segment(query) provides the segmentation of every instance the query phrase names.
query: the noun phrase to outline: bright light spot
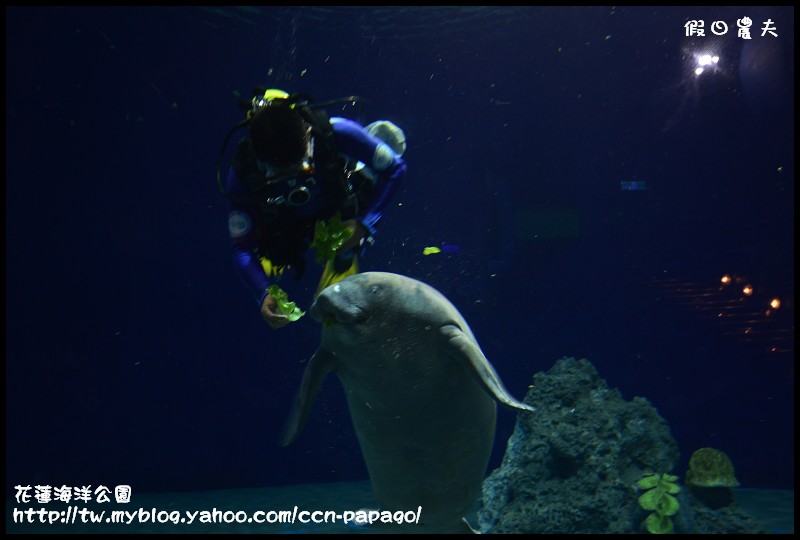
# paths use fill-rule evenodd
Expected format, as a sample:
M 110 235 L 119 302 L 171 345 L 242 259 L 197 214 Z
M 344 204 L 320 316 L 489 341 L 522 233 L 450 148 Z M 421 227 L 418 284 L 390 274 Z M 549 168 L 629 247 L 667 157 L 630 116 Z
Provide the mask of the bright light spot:
M 731 281 L 731 276 L 726 274 L 722 276 L 721 281 L 722 284 L 729 284 Z
M 705 72 L 706 67 L 712 67 L 716 68 L 716 63 L 717 65 L 720 59 L 718 55 L 714 55 L 707 53 L 695 55 L 695 62 L 697 67 L 694 70 L 695 76 L 698 76 Z
M 719 61 L 719 56 L 707 54 L 704 54 L 697 57 L 697 62 L 698 66 L 705 66 L 713 64 L 717 64 Z
M 770 305 L 773 309 L 777 309 L 780 307 L 781 303 L 779 299 L 780 298 L 774 298 L 770 301 Z
M 746 284 L 742 291 L 745 296 L 751 296 L 753 293 L 753 288 L 752 286 L 748 284 L 747 286 Z

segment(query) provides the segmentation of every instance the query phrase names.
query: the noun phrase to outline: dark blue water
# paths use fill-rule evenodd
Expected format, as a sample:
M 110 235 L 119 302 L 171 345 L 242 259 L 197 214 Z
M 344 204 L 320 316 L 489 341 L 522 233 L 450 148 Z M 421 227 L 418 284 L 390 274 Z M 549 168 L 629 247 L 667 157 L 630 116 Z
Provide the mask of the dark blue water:
M 436 286 L 459 307 L 511 392 L 522 399 L 532 376 L 565 355 L 588 358 L 624 397 L 645 396 L 668 421 L 681 449 L 681 476 L 694 449 L 711 445 L 728 453 L 743 487 L 794 488 L 793 213 L 794 167 L 793 8 L 565 8 L 7 8 L 6 13 L 6 338 L 6 490 L 18 485 L 130 485 L 139 491 L 182 491 L 362 480 L 367 477 L 340 387 L 332 377 L 324 387 L 305 431 L 289 449 L 275 444 L 305 364 L 318 342 L 320 328 L 308 317 L 277 332 L 267 328 L 231 264 L 224 200 L 215 188 L 216 161 L 224 136 L 242 118 L 236 102 L 258 84 L 311 94 L 321 101 L 356 94 L 366 99 L 360 120 L 390 119 L 406 130 L 409 173 L 361 267 L 407 274 Z M 314 271 L 302 283 L 288 283 L 291 298 L 306 310 L 317 283 Z M 492 468 L 498 465 L 515 418 L 501 409 Z M 720 60 L 696 77 L 694 58 L 709 48 Z M 689 19 L 705 19 L 707 37 L 686 38 L 684 24 Z M 752 18 L 752 41 L 735 37 L 736 19 Z M 729 34 L 715 38 L 708 27 L 717 19 L 729 23 Z M 767 18 L 773 20 L 778 36 L 760 35 Z M 425 246 L 458 246 L 424 257 Z M 781 298 L 781 307 L 766 314 L 771 298 Z M 735 276 L 733 285 L 720 290 L 724 274 Z

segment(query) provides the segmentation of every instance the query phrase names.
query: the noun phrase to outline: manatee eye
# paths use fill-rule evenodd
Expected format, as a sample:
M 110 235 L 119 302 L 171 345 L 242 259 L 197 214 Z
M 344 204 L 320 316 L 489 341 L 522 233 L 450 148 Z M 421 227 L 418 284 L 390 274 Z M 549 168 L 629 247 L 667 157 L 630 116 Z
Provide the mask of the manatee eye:
M 380 293 L 381 289 L 382 288 L 378 285 L 371 285 L 369 289 L 370 294 L 376 294 Z

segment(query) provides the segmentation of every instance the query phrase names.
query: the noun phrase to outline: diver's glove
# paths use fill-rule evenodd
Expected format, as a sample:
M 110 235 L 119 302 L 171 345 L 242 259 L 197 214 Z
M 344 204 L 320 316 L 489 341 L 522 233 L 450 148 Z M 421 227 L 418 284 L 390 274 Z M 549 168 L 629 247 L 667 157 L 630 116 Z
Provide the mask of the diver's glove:
M 369 232 L 367 228 L 357 220 L 351 219 L 341 223 L 353 232 L 350 235 L 337 250 L 337 254 L 341 255 L 342 254 L 359 247 L 363 239 L 369 235 Z
M 266 295 L 263 301 L 260 310 L 262 317 L 269 326 L 273 329 L 277 329 L 286 325 L 290 322 L 288 317 L 286 315 L 282 314 L 278 306 L 278 301 L 270 295 Z
M 306 314 L 297 307 L 296 303 L 289 301 L 287 293 L 281 289 L 278 285 L 272 283 L 267 290 L 267 295 L 262 302 L 261 313 L 265 320 L 273 329 L 282 327 L 289 322 L 294 322 Z
M 264 301 L 261 304 L 261 316 L 268 325 L 274 330 L 282 328 L 291 322 L 287 316 L 282 313 L 277 300 L 268 294 L 268 295 L 264 297 Z

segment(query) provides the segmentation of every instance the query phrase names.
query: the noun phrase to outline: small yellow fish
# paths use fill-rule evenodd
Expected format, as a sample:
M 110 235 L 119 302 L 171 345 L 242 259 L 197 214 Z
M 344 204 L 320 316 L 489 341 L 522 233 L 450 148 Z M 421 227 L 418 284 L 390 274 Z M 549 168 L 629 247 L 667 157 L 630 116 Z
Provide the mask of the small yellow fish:
M 425 247 L 423 250 L 423 255 L 427 255 L 440 253 L 441 249 L 437 247 Z

